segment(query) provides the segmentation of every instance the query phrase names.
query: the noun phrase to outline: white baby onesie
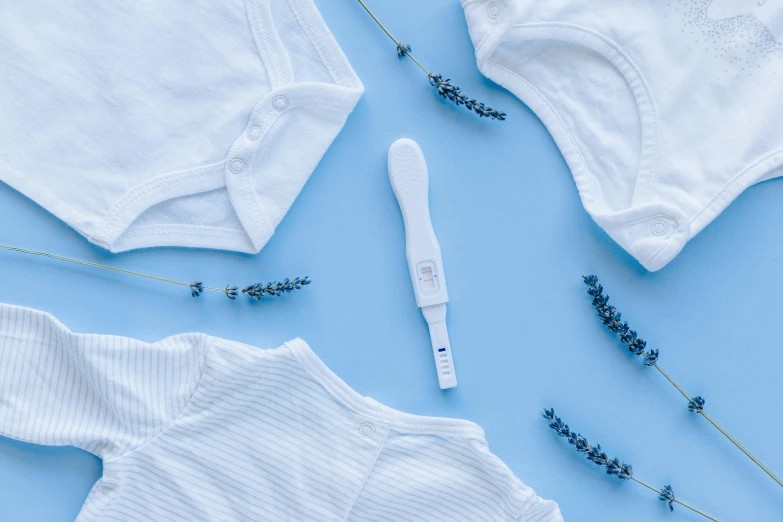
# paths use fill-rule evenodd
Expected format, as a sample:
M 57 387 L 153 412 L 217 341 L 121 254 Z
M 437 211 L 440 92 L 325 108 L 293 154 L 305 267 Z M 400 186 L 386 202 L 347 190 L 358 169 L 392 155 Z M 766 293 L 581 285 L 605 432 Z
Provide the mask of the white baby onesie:
M 510 90 L 534 110 L 549 129 L 571 169 L 586 209 L 602 228 L 650 271 L 658 270 L 671 261 L 684 246 L 749 186 L 783 174 L 783 99 L 778 91 L 783 75 L 783 5 L 780 1 L 736 0 L 462 0 L 479 67 L 486 76 Z
M 200 334 L 179 335 L 154 344 L 121 337 L 73 334 L 47 313 L 0 304 L 0 435 L 38 444 L 76 446 L 103 458 L 103 475 L 89 495 L 76 521 L 221 521 L 378 521 L 413 522 L 472 521 L 563 522 L 556 503 L 539 498 L 490 452 L 481 429 L 468 421 L 416 416 L 395 411 L 355 392 L 329 370 L 301 339 L 276 349 L 264 350 Z
M 258 252 L 268 240 L 342 126 L 364 90 L 311 0 L 27 0 L 0 2 L 0 179 L 40 204 L 95 243 L 114 252 L 153 246 L 184 246 Z

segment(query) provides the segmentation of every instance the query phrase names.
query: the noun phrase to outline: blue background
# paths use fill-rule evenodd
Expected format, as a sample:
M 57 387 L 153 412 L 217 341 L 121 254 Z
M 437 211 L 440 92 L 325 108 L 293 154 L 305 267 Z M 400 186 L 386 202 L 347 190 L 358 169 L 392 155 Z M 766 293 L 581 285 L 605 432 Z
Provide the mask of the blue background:
M 8 187 L 0 185 L 0 242 L 105 263 L 185 281 L 198 279 L 217 286 L 309 275 L 315 283 L 299 294 L 257 303 L 231 302 L 218 294 L 192 299 L 184 289 L 0 251 L 0 300 L 50 311 L 75 332 L 118 334 L 154 341 L 181 332 L 200 331 L 270 348 L 299 335 L 352 387 L 393 407 L 415 413 L 466 418 L 483 425 L 492 450 L 543 497 L 557 500 L 567 521 L 701 520 L 679 507 L 672 516 L 650 491 L 606 476 L 554 435 L 540 415 L 541 406 L 550 405 L 574 428 L 633 466 L 638 477 L 656 486 L 671 484 L 678 496 L 725 521 L 783 521 L 783 491 L 702 419 L 689 413 L 681 397 L 662 377 L 636 360 L 596 321 L 580 275 L 596 271 L 616 304 L 650 346 L 661 349 L 661 365 L 692 394 L 705 396 L 709 412 L 775 472 L 783 476 L 781 346 L 781 261 L 783 257 L 783 182 L 769 182 L 750 189 L 660 273 L 649 274 L 609 239 L 584 211 L 568 169 L 542 124 L 522 103 L 478 74 L 461 7 L 454 0 L 371 2 L 378 15 L 424 64 L 452 78 L 468 94 L 509 113 L 507 123 L 481 120 L 436 98 L 415 64 L 396 59 L 393 45 L 353 0 L 316 2 L 367 89 L 366 94 L 267 247 L 257 256 L 160 248 L 114 256 L 92 246 L 72 230 Z M 426 325 L 415 305 L 406 264 L 402 220 L 386 175 L 387 146 L 402 136 L 420 143 L 430 166 L 432 219 L 443 251 L 451 297 L 448 322 L 460 385 L 449 393 L 438 390 Z M 75 449 L 38 447 L 0 438 L 0 521 L 72 521 L 102 468 L 99 459 Z

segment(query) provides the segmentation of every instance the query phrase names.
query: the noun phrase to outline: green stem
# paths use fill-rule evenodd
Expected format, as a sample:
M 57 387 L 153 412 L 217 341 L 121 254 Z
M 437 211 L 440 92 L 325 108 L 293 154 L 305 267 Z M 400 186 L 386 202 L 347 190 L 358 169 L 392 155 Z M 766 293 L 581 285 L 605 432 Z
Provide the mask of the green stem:
M 691 398 L 665 371 L 656 363 L 652 366 L 655 368 L 678 390 L 686 399 L 689 403 L 693 400 Z
M 678 504 L 699 514 L 706 518 L 715 522 L 720 522 L 719 520 L 711 516 L 688 504 L 675 498 L 673 502 Z M 631 481 L 632 480 L 641 485 L 651 490 L 661 496 L 662 492 L 656 488 L 640 480 L 635 477 L 631 477 Z
M 146 274 L 122 269 L 100 264 L 90 262 L 38 251 L 24 249 L 10 246 L 0 245 L 0 249 L 10 251 L 26 254 L 46 257 L 57 260 L 96 268 L 125 274 L 157 281 L 181 286 L 190 287 L 190 284 L 154 276 Z M 204 289 L 214 291 L 225 292 L 225 289 L 209 287 L 204 286 Z
M 400 43 L 390 32 L 374 14 L 364 2 L 363 0 L 358 0 L 359 2 L 366 11 L 373 19 L 377 24 L 388 36 L 396 45 L 400 45 Z
M 369 8 L 363 0 L 357 0 L 365 10 L 372 18 L 376 23 L 397 46 L 400 46 L 401 44 L 390 32 Z M 404 54 L 409 57 L 423 72 L 429 76 L 431 73 L 420 63 L 416 59 L 411 53 Z
M 764 465 L 715 421 L 703 410 L 697 411 L 700 414 L 726 437 L 731 442 L 767 474 L 779 485 L 783 488 L 783 481 Z M 681 388 L 677 384 L 658 364 L 652 365 L 687 399 L 689 403 L 692 401 L 691 397 Z
M 727 432 L 704 411 L 698 412 L 730 441 L 775 481 L 779 485 L 783 488 L 783 481 L 779 478 L 770 470 L 765 466 L 735 439 Z

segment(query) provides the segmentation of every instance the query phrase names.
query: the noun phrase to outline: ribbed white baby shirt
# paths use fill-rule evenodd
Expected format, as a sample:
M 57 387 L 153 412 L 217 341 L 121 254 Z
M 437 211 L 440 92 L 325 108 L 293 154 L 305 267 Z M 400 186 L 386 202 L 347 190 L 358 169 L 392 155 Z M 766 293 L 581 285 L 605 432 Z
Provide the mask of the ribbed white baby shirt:
M 342 126 L 364 90 L 311 0 L 167 0 L 163 1 L 27 0 L 0 2 L 0 179 L 40 204 L 96 244 L 114 251 L 156 246 L 204 247 L 257 253 L 268 240 Z
M 539 498 L 490 452 L 481 429 L 468 421 L 416 416 L 396 411 L 356 393 L 330 371 L 300 339 L 276 349 L 264 350 L 201 334 L 180 335 L 152 344 L 121 337 L 73 334 L 48 313 L 0 304 L 0 435 L 43 445 L 73 445 L 103 458 L 103 475 L 89 495 L 76 521 L 304 521 L 489 521 L 562 522 L 557 504 Z
M 658 270 L 670 262 L 684 246 L 747 188 L 759 182 L 783 175 L 783 101 L 779 88 L 783 72 L 783 5 L 780 1 L 732 0 L 625 0 L 462 0 L 480 71 L 511 91 L 536 112 L 553 136 L 573 173 L 584 207 L 604 230 L 649 270 Z

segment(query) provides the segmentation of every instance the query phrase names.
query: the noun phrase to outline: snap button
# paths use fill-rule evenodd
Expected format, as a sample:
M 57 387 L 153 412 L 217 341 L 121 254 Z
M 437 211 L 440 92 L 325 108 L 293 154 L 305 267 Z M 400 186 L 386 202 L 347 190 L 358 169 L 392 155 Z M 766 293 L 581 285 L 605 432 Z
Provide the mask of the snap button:
M 369 423 L 363 423 L 360 427 L 360 434 L 365 438 L 370 438 L 374 435 L 375 431 L 375 429 L 373 425 Z
M 488 5 L 487 10 L 488 16 L 492 19 L 496 19 L 501 16 L 502 10 L 502 6 L 497 2 L 493 2 Z
M 668 230 L 668 226 L 666 222 L 662 220 L 657 220 L 651 223 L 651 231 L 653 235 L 658 236 L 662 236 L 666 234 Z
M 274 98 L 273 103 L 274 108 L 278 110 L 278 111 L 282 111 L 286 109 L 288 106 L 288 99 L 284 96 L 281 95 Z
M 249 139 L 254 141 L 258 139 L 260 136 L 261 132 L 260 128 L 256 126 L 251 126 L 248 130 L 247 134 Z
M 235 158 L 237 159 L 233 159 L 230 163 L 229 166 L 232 172 L 236 173 L 240 173 L 244 170 L 245 164 L 241 159 Z

